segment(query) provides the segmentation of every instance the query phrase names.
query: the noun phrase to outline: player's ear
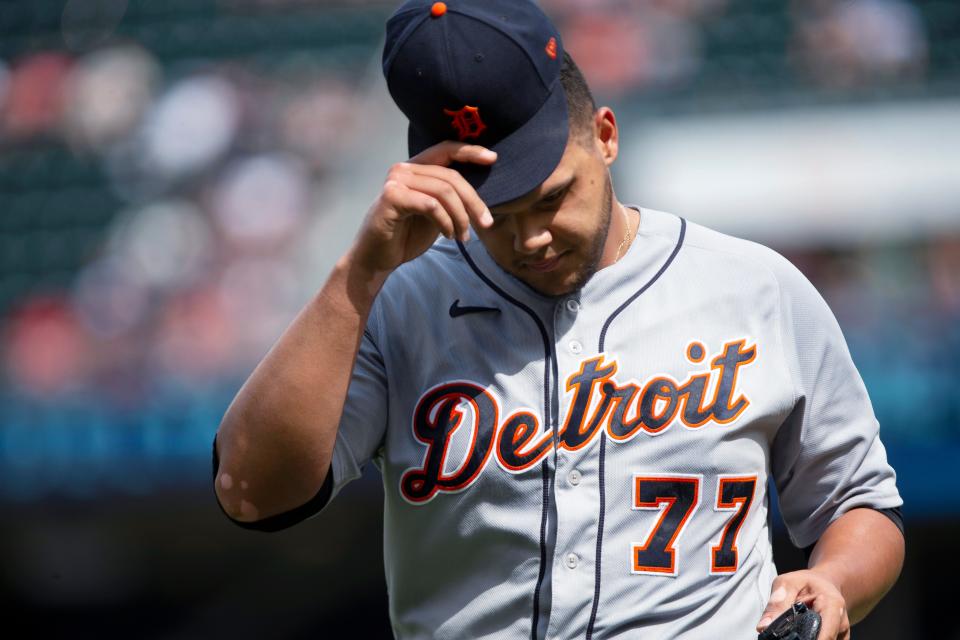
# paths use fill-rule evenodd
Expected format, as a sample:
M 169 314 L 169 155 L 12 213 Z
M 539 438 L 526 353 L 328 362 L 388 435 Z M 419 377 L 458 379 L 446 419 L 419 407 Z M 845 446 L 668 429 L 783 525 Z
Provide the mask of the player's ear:
M 618 146 L 619 142 L 618 133 L 618 127 L 614 112 L 608 107 L 599 107 L 594 115 L 594 130 L 595 134 L 594 139 L 597 149 L 603 158 L 605 163 L 609 167 L 614 162 L 618 154 Z

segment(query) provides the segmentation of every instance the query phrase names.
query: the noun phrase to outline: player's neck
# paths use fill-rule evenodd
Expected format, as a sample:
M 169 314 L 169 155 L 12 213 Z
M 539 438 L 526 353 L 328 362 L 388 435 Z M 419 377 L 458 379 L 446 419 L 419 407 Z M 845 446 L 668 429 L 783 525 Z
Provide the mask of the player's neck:
M 624 205 L 613 197 L 609 227 L 603 257 L 600 265 L 601 269 L 612 265 L 624 257 L 628 252 L 632 244 L 639 226 L 639 217 L 636 211 Z

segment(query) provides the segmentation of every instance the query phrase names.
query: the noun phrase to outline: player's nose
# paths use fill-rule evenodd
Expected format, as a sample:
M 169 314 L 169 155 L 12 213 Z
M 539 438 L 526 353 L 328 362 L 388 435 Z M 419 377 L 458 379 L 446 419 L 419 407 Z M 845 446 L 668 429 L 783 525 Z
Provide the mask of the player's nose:
M 552 236 L 548 227 L 531 220 L 517 221 L 514 237 L 514 249 L 518 254 L 531 255 L 539 253 L 552 242 Z

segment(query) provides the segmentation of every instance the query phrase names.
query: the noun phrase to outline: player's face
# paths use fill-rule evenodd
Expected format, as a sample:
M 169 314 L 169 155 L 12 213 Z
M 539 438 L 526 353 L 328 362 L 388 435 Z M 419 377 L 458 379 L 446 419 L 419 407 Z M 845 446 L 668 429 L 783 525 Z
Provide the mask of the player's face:
M 616 155 L 615 135 L 612 158 L 602 138 L 583 142 L 571 139 L 557 168 L 536 190 L 518 199 L 491 209 L 495 223 L 491 228 L 478 230 L 477 234 L 493 258 L 501 267 L 539 292 L 551 296 L 562 296 L 581 288 L 597 270 L 612 262 L 611 248 L 614 253 L 621 238 L 608 238 L 614 201 L 608 167 Z

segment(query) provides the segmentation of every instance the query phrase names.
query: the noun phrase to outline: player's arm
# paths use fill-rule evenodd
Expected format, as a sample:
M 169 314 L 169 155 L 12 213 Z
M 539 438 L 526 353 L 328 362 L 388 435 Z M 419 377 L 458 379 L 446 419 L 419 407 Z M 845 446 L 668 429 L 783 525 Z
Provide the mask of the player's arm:
M 891 588 L 899 576 L 904 560 L 905 546 L 903 533 L 888 517 L 872 509 L 861 508 L 852 510 L 843 515 L 830 526 L 814 548 L 809 564 L 811 570 L 828 578 L 838 587 L 843 595 L 851 624 L 855 624 L 864 618 Z
M 441 233 L 449 237 L 467 238 L 470 224 L 487 227 L 493 221 L 484 203 L 459 173 L 446 167 L 453 161 L 491 164 L 497 155 L 481 147 L 446 141 L 430 148 L 409 161 L 392 166 L 379 197 L 371 207 L 352 247 L 338 262 L 319 292 L 303 309 L 255 369 L 233 400 L 219 427 L 215 444 L 220 463 L 215 478 L 215 492 L 225 512 L 236 521 L 251 522 L 292 510 L 308 502 L 324 483 L 332 458 L 337 431 L 363 332 L 376 296 L 392 270 L 426 251 Z
M 830 525 L 814 547 L 807 570 L 792 572 L 778 576 L 774 582 L 769 603 L 761 618 L 758 630 L 762 630 L 777 616 L 791 606 L 793 602 L 801 600 L 819 612 L 823 621 L 820 640 L 847 640 L 850 636 L 850 626 L 862 620 L 891 588 L 899 576 L 904 560 L 904 538 L 902 532 L 892 520 L 880 512 L 866 508 L 858 508 L 845 513 Z

